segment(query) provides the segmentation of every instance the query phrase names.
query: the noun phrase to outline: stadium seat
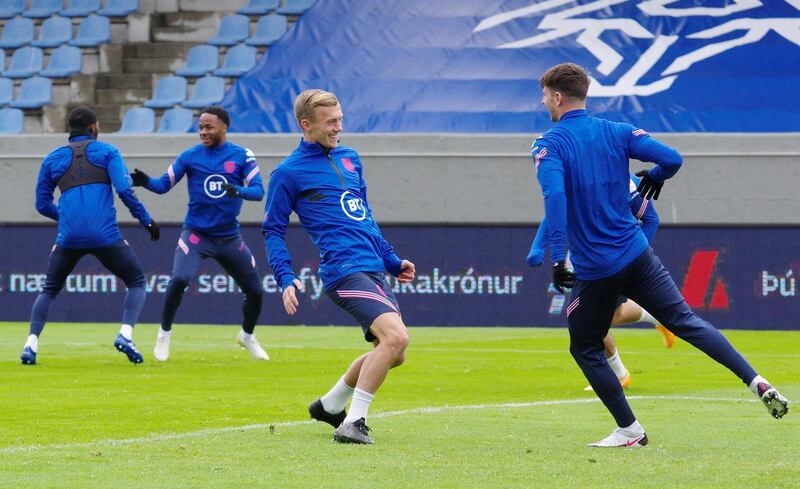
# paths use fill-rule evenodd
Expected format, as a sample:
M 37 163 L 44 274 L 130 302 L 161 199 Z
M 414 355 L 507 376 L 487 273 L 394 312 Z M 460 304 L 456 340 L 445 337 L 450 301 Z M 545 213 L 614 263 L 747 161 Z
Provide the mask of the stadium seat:
M 80 72 L 82 68 L 82 53 L 80 48 L 64 45 L 52 51 L 50 59 L 47 68 L 41 71 L 39 75 L 51 78 L 58 78 L 69 77 Z
M 36 76 L 24 80 L 21 85 L 17 99 L 11 102 L 9 106 L 22 109 L 35 109 L 51 103 L 52 97 L 52 84 L 50 79 Z
M 3 30 L 2 37 L 0 37 L 0 48 L 11 48 L 15 49 L 31 43 L 34 40 L 35 32 L 34 22 L 30 19 L 20 17 L 16 17 L 7 22 Z
M 250 0 L 247 6 L 237 11 L 238 14 L 249 15 L 264 15 L 270 13 L 280 6 L 279 0 Z
M 192 110 L 179 107 L 175 107 L 164 112 L 158 128 L 158 133 L 185 133 L 191 130 L 193 123 L 193 114 Z
M 128 110 L 125 114 L 120 128 L 119 133 L 152 133 L 155 128 L 155 112 L 149 108 L 136 107 Z
M 259 18 L 254 35 L 246 40 L 246 44 L 252 46 L 270 46 L 279 40 L 287 31 L 288 25 L 287 18 L 282 15 L 269 15 Z
M 63 9 L 63 0 L 31 0 L 31 7 L 27 10 L 23 11 L 22 16 L 30 18 L 38 18 L 42 19 L 50 17 L 57 13 Z
M 276 9 L 277 13 L 285 15 L 300 15 L 306 12 L 313 5 L 315 0 L 286 0 L 283 6 Z
M 67 17 L 85 17 L 93 13 L 96 13 L 100 8 L 100 0 L 68 0 L 68 8 L 61 10 L 60 15 Z
M 25 5 L 25 0 L 2 0 L 0 3 L 0 19 L 10 19 L 22 13 L 24 9 Z
M 77 33 L 74 40 L 69 41 L 69 45 L 80 47 L 96 47 L 102 44 L 111 43 L 111 27 L 109 19 L 106 17 L 95 15 L 91 15 L 82 19 Z
M 40 29 L 40 37 L 32 42 L 32 46 L 44 48 L 54 48 L 66 43 L 72 38 L 72 24 L 71 20 L 65 17 L 53 16 L 44 21 Z
M 254 67 L 256 62 L 256 50 L 254 47 L 241 44 L 229 49 L 227 53 L 222 67 L 213 71 L 213 75 L 231 77 L 239 77 Z
M 243 41 L 249 37 L 249 18 L 243 15 L 230 15 L 223 18 L 220 25 L 218 33 L 216 37 L 208 41 L 209 44 L 220 46 L 232 46 Z
M 42 70 L 43 58 L 43 53 L 41 49 L 37 47 L 25 46 L 14 51 L 10 64 L 8 69 L 2 72 L 2 76 L 10 78 L 27 78 L 33 76 Z
M 144 106 L 149 108 L 168 109 L 186 100 L 187 94 L 187 82 L 185 78 L 177 76 L 167 76 L 159 80 L 156 86 L 153 98 L 144 102 Z
M 214 76 L 208 76 L 198 79 L 194 86 L 194 90 L 190 99 L 181 104 L 184 108 L 201 109 L 208 106 L 213 105 L 219 102 L 223 99 L 225 92 L 225 79 Z
M 2 108 L 0 111 L 0 133 L 10 134 L 21 133 L 24 131 L 24 114 L 21 109 L 13 108 Z
M 198 77 L 203 76 L 217 68 L 218 68 L 218 60 L 219 56 L 217 47 L 209 45 L 199 45 L 191 48 L 187 56 L 187 61 L 184 67 L 176 71 L 177 75 L 181 76 Z
M 7 105 L 13 99 L 14 87 L 13 81 L 7 78 L 0 78 L 0 106 Z
M 108 0 L 105 8 L 98 11 L 98 14 L 108 17 L 124 17 L 130 14 L 138 11 L 138 0 Z

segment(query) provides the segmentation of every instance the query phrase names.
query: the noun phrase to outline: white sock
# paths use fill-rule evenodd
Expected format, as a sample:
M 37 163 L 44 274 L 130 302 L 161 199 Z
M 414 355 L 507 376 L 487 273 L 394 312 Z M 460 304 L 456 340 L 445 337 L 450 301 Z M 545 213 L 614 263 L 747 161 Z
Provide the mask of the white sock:
M 25 347 L 30 347 L 34 352 L 38 352 L 38 336 L 34 335 L 35 334 L 30 334 L 27 339 L 25 345 Z
M 368 410 L 371 403 L 375 395 L 360 389 L 355 388 L 353 392 L 353 396 L 349 411 L 343 423 L 350 423 L 362 418 L 366 421 Z
M 643 308 L 642 309 L 642 313 L 638 321 L 639 322 L 645 322 L 650 323 L 654 325 L 659 324 L 657 320 L 647 311 Z
M 339 413 L 344 410 L 347 403 L 353 394 L 354 388 L 347 385 L 344 381 L 344 377 L 342 377 L 325 395 L 320 398 L 323 408 L 329 413 L 334 414 Z
M 171 335 L 171 330 L 167 331 L 163 330 L 159 328 L 159 330 L 157 334 L 158 337 L 170 337 Z
M 245 332 L 244 330 L 240 330 L 240 332 L 239 334 L 241 339 L 245 342 L 249 342 L 251 339 L 253 335 Z
M 625 376 L 626 370 L 617 350 L 613 356 L 607 358 L 607 361 L 618 378 Z
M 758 388 L 758 384 L 761 383 L 769 384 L 769 383 L 766 379 L 759 375 L 756 375 L 756 376 L 751 383 L 750 382 L 749 388 L 754 394 L 759 395 Z
M 634 421 L 630 426 L 620 428 L 623 433 L 628 436 L 632 436 L 633 437 L 642 435 L 644 432 L 643 428 L 638 421 Z
M 120 329 L 120 334 L 125 338 L 131 341 L 132 337 L 133 326 L 127 324 L 123 324 Z

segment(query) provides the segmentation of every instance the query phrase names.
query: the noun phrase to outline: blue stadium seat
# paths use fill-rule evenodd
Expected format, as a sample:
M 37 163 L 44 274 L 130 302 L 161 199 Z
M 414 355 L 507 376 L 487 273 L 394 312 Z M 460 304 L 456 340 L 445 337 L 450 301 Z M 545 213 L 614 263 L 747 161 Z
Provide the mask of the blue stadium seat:
M 152 109 L 137 107 L 128 110 L 125 114 L 123 118 L 119 133 L 152 133 L 155 128 L 155 113 Z
M 197 80 L 191 98 L 181 104 L 184 108 L 201 109 L 208 106 L 213 105 L 219 102 L 223 99 L 225 92 L 225 79 L 214 76 L 206 76 Z
M 213 74 L 217 76 L 236 77 L 240 76 L 247 72 L 255 66 L 256 60 L 256 50 L 254 47 L 241 44 L 229 49 L 227 53 L 222 67 L 213 71 Z
M 204 75 L 212 71 L 218 67 L 218 60 L 219 56 L 217 47 L 209 45 L 198 45 L 191 48 L 188 53 L 186 65 L 182 68 L 176 71 L 176 74 L 180 76 L 199 77 Z
M 164 112 L 158 128 L 157 132 L 162 133 L 185 133 L 191 130 L 193 123 L 193 114 L 192 110 L 179 107 L 175 107 Z
M 0 106 L 7 105 L 13 99 L 14 87 L 13 81 L 7 78 L 0 78 Z
M 41 26 L 39 38 L 31 43 L 34 47 L 51 48 L 59 46 L 68 42 L 72 37 L 72 23 L 70 19 L 58 16 L 53 16 L 45 20 Z
M 124 17 L 130 14 L 138 11 L 138 0 L 108 0 L 105 8 L 98 11 L 98 14 L 108 17 Z
M 7 22 L 4 27 L 2 37 L 0 37 L 0 48 L 18 48 L 29 44 L 34 40 L 35 30 L 34 24 L 31 19 L 16 17 Z
M 80 47 L 96 47 L 102 44 L 111 43 L 111 27 L 109 19 L 106 17 L 95 15 L 91 15 L 82 19 L 77 33 L 74 40 L 68 42 L 70 45 Z
M 25 5 L 25 0 L 2 0 L 0 3 L 0 19 L 10 19 L 21 13 L 24 9 Z
M 249 15 L 264 15 L 270 13 L 280 6 L 279 0 L 250 0 L 247 6 L 237 11 L 238 14 Z
M 307 11 L 313 5 L 315 0 L 286 0 L 283 6 L 276 9 L 277 13 L 285 15 L 301 15 Z
M 51 78 L 58 78 L 69 77 L 80 72 L 82 68 L 82 53 L 80 48 L 64 45 L 52 51 L 47 68 L 41 71 L 39 75 Z
M 30 9 L 23 12 L 22 15 L 29 18 L 48 18 L 62 10 L 63 6 L 63 0 L 32 0 Z
M 20 109 L 14 108 L 2 108 L 0 111 L 0 133 L 10 134 L 21 133 L 24 131 L 24 114 Z
M 2 72 L 2 76 L 10 78 L 27 78 L 33 76 L 42 70 L 43 58 L 43 53 L 41 49 L 37 47 L 26 46 L 15 50 L 12 56 L 11 62 L 8 69 Z
M 68 8 L 61 10 L 60 15 L 67 17 L 85 17 L 93 13 L 96 13 L 100 8 L 100 0 L 68 0 Z
M 242 15 L 229 15 L 222 19 L 217 36 L 207 42 L 210 44 L 220 46 L 232 46 L 243 41 L 249 37 L 249 17 Z
M 144 107 L 153 108 L 165 109 L 170 108 L 186 100 L 187 94 L 187 82 L 185 78 L 177 76 L 168 76 L 159 80 L 156 86 L 153 98 L 144 102 Z
M 52 84 L 50 79 L 36 76 L 24 80 L 21 85 L 17 99 L 11 102 L 9 106 L 22 109 L 35 109 L 51 103 L 52 97 Z
M 260 18 L 257 24 L 255 32 L 253 36 L 246 40 L 246 44 L 252 46 L 270 46 L 279 40 L 287 31 L 288 25 L 287 18 L 282 15 L 268 15 Z

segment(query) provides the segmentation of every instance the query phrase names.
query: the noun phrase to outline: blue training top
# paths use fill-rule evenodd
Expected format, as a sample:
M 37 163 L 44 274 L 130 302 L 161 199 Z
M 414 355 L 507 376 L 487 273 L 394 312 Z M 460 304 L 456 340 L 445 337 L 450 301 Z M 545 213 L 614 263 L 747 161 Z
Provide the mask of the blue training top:
M 655 182 L 661 182 L 675 175 L 683 161 L 678 152 L 653 138 L 645 131 L 624 123 L 613 122 L 590 116 L 585 109 L 564 113 L 557 125 L 547 131 L 532 144 L 532 154 L 537 174 L 545 199 L 545 212 L 550 230 L 550 248 L 552 261 L 564 260 L 566 241 L 570 246 L 572 263 L 579 278 L 583 280 L 601 279 L 616 274 L 647 249 L 648 241 L 630 208 L 630 187 L 629 158 L 656 163 L 648 174 Z
M 180 154 L 159 179 L 150 178 L 145 188 L 162 195 L 170 190 L 186 175 L 189 198 L 188 209 L 184 221 L 184 228 L 190 228 L 212 236 L 229 236 L 239 233 L 238 217 L 244 200 L 260 201 L 265 196 L 259 168 L 254 155 L 250 150 L 229 142 L 225 142 L 219 146 L 208 148 L 201 144 L 191 147 Z M 233 184 L 239 192 L 239 197 L 228 197 L 222 185 Z
M 134 217 L 143 225 L 148 225 L 153 221 L 144 207 L 136 197 L 131 188 L 131 180 L 122 157 L 116 147 L 105 142 L 93 140 L 90 136 L 75 136 L 68 141 L 73 142 L 92 139 L 86 148 L 86 158 L 89 163 L 107 171 L 111 183 L 91 183 L 69 188 L 59 197 L 57 207 L 54 203 L 53 195 L 59 180 L 72 164 L 73 155 L 71 148 L 67 145 L 59 147 L 48 154 L 42 162 L 36 188 L 36 208 L 39 213 L 58 222 L 58 232 L 56 244 L 65 248 L 94 248 L 108 246 L 122 239 L 116 217 L 112 185 L 125 205 Z
M 367 200 L 366 186 L 362 173 L 362 165 L 358 154 L 352 148 L 341 146 L 327 152 L 321 145 L 301 140 L 299 145 L 271 174 L 268 186 L 265 220 L 262 227 L 270 266 L 282 290 L 293 283 L 295 276 L 291 267 L 291 259 L 285 242 L 286 230 L 291 212 L 296 212 L 301 223 L 320 253 L 319 275 L 326 287 L 355 272 L 382 272 L 386 269 L 395 276 L 399 274 L 402 261 L 382 235 Z

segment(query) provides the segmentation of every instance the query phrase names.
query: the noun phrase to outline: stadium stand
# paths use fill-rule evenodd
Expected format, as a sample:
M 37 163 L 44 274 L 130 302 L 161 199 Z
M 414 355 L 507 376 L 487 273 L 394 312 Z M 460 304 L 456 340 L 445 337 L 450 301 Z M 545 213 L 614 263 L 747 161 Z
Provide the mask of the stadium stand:
M 153 98 L 144 102 L 144 106 L 148 108 L 167 109 L 172 107 L 186 100 L 187 94 L 187 80 L 182 77 L 173 75 L 162 78 L 158 81 Z
M 0 19 L 10 19 L 22 13 L 24 9 L 25 5 L 25 0 L 5 0 L 0 3 Z
M 0 106 L 3 106 L 9 104 L 13 98 L 14 92 L 14 84 L 12 80 L 7 78 L 0 78 Z
M 108 0 L 106 6 L 98 11 L 98 14 L 108 17 L 125 17 L 139 10 L 139 4 L 138 0 Z
M 280 6 L 279 0 L 250 0 L 247 6 L 237 11 L 238 14 L 249 15 L 265 15 L 272 12 Z
M 60 15 L 67 17 L 85 17 L 98 11 L 101 7 L 100 0 L 68 0 L 68 7 L 60 11 Z
M 223 99 L 225 92 L 225 79 L 214 76 L 207 76 L 199 78 L 195 84 L 191 98 L 181 103 L 184 108 L 196 109 L 201 109 L 205 107 L 219 103 Z
M 248 72 L 255 66 L 257 54 L 255 47 L 240 44 L 228 49 L 222 67 L 213 71 L 213 75 L 227 77 L 238 77 Z
M 61 78 L 68 77 L 80 73 L 82 66 L 82 54 L 80 48 L 64 45 L 57 48 L 52 52 L 46 69 L 41 71 L 39 75 L 51 78 Z
M 11 107 L 23 109 L 37 109 L 50 103 L 52 99 L 52 84 L 50 79 L 37 76 L 24 79 L 21 85 L 19 93 L 17 98 L 10 103 Z
M 275 10 L 277 13 L 285 15 L 301 15 L 311 8 L 316 0 L 285 0 L 284 5 Z
M 185 133 L 190 131 L 193 125 L 193 111 L 189 109 L 178 107 L 176 107 L 165 111 L 161 118 L 157 132 L 160 133 Z
M 0 111 L 0 133 L 11 134 L 22 133 L 24 129 L 24 114 L 21 109 L 13 108 L 2 108 Z
M 12 56 L 10 64 L 8 69 L 2 72 L 2 76 L 9 78 L 27 78 L 33 76 L 42 70 L 43 58 L 43 51 L 37 47 L 26 46 L 15 50 Z
M 111 23 L 107 17 L 95 15 L 90 15 L 82 19 L 75 38 L 69 42 L 70 45 L 80 47 L 94 47 L 111 42 Z
M 254 35 L 247 39 L 245 43 L 251 46 L 270 46 L 279 40 L 286 32 L 288 28 L 288 22 L 286 17 L 282 15 L 265 15 L 258 20 Z
M 63 0 L 31 0 L 31 8 L 22 12 L 23 17 L 42 19 L 50 17 L 63 9 L 64 4 Z
M 198 45 L 191 48 L 187 56 L 186 66 L 176 71 L 176 75 L 187 77 L 200 77 L 209 73 L 218 68 L 219 64 L 218 47 L 209 45 Z
M 243 15 L 232 15 L 222 18 L 217 36 L 207 43 L 218 46 L 233 46 L 243 41 L 249 37 L 249 18 Z
M 136 107 L 130 109 L 125 113 L 119 133 L 153 133 L 155 126 L 155 112 L 149 108 Z
M 39 39 L 34 40 L 30 45 L 42 48 L 55 48 L 70 41 L 72 37 L 72 21 L 68 18 L 55 15 L 44 20 L 40 29 Z
M 19 17 L 15 17 L 7 22 L 4 27 L 2 35 L 0 38 L 0 48 L 10 48 L 14 49 L 22 47 L 33 42 L 35 34 L 35 29 L 34 22 L 30 19 Z

